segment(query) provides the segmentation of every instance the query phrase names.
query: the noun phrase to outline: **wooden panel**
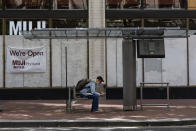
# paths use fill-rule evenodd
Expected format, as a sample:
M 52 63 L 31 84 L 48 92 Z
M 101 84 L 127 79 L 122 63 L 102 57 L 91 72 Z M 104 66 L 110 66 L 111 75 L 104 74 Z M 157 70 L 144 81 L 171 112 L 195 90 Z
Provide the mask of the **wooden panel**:
M 196 0 L 188 0 L 188 10 L 196 10 Z
M 58 0 L 57 3 L 58 1 L 58 5 L 69 5 L 69 0 Z
M 159 5 L 173 5 L 173 0 L 159 0 Z

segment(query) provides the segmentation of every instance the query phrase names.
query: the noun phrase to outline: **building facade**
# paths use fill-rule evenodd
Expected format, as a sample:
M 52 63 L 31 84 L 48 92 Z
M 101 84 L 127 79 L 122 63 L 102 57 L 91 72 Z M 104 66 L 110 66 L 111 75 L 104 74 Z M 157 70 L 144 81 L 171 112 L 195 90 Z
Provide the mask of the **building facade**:
M 95 79 L 97 75 L 103 76 L 108 87 L 123 87 L 122 68 L 122 39 L 117 38 L 109 39 L 52 39 L 34 39 L 30 40 L 26 39 L 21 35 L 21 31 L 44 28 L 89 28 L 120 27 L 179 27 L 184 30 L 177 32 L 166 32 L 164 33 L 183 34 L 187 34 L 196 30 L 196 4 L 195 0 L 0 0 L 0 60 L 0 88 L 56 88 L 76 85 L 77 81 L 83 78 L 88 78 Z M 196 53 L 195 34 L 189 37 L 175 38 L 164 38 L 166 58 L 137 58 L 137 86 L 141 82 L 169 82 L 172 87 L 190 87 L 196 85 Z M 39 72 L 34 71 L 28 72 L 21 71 L 16 73 L 8 70 L 8 56 L 9 52 L 8 48 L 28 49 L 40 47 L 45 47 L 46 58 L 45 72 Z

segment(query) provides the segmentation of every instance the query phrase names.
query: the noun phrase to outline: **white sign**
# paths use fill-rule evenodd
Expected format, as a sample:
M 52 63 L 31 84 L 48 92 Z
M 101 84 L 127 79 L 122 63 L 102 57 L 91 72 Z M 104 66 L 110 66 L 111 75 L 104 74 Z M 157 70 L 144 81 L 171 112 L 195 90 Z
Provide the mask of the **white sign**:
M 45 47 L 29 48 L 28 49 L 22 48 L 24 49 L 9 47 L 7 49 L 7 72 L 13 73 L 20 72 L 46 72 L 46 51 Z
M 21 31 L 25 31 L 29 30 L 28 31 L 32 30 L 33 26 L 34 27 L 37 29 L 47 28 L 46 27 L 46 21 L 37 21 L 35 25 L 34 23 L 34 26 L 32 21 L 16 21 L 18 22 L 13 21 L 9 21 L 9 35 L 21 35 Z

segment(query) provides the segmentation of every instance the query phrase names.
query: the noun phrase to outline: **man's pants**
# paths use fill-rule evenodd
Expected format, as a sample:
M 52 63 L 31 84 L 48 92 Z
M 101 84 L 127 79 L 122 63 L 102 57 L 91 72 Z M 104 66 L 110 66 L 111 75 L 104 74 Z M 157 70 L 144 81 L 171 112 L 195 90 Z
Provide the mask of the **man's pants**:
M 85 96 L 86 95 L 82 95 L 82 97 L 87 97 L 89 99 L 93 99 L 92 104 L 91 112 L 92 111 L 98 111 L 99 105 L 99 95 L 95 93 L 96 94 Z

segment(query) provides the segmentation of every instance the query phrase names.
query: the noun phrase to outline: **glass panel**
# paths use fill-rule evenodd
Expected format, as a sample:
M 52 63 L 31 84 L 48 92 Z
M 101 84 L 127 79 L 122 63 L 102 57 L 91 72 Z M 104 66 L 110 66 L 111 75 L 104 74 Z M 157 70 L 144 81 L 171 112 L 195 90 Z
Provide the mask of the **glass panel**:
M 2 8 L 2 0 L 0 0 L 0 8 Z
M 192 30 L 196 30 L 196 19 L 190 19 L 189 25 L 189 29 Z
M 141 20 L 139 19 L 106 19 L 106 23 L 107 27 L 141 27 Z
M 140 8 L 141 2 L 140 1 L 142 0 L 106 0 L 106 8 L 109 9 L 129 9 Z
M 18 20 L 14 19 L 10 19 L 6 21 L 6 35 L 21 35 L 21 32 L 19 31 L 28 31 L 36 28 L 39 29 L 43 28 L 47 28 L 49 27 L 48 25 L 48 21 L 43 19 L 39 20 L 41 19 L 35 19 L 37 20 L 33 19 L 34 20 L 30 19 L 26 20 L 27 19 L 20 20 L 16 19 Z
M 144 7 L 147 8 L 185 8 L 185 6 L 186 0 L 144 0 Z
M 146 26 L 144 27 L 179 27 L 183 29 L 187 28 L 186 27 L 186 20 L 184 19 L 145 19 L 144 25 Z
M 6 8 L 9 9 L 48 9 L 49 7 L 49 0 L 6 0 Z
M 53 0 L 53 9 L 88 9 L 88 0 Z
M 2 30 L 3 24 L 2 26 L 3 22 L 2 24 L 2 19 L 0 19 L 0 35 L 2 35 L 2 31 L 3 29 Z
M 88 26 L 88 24 L 87 19 L 56 19 L 54 20 L 53 21 L 53 28 L 87 28 Z

